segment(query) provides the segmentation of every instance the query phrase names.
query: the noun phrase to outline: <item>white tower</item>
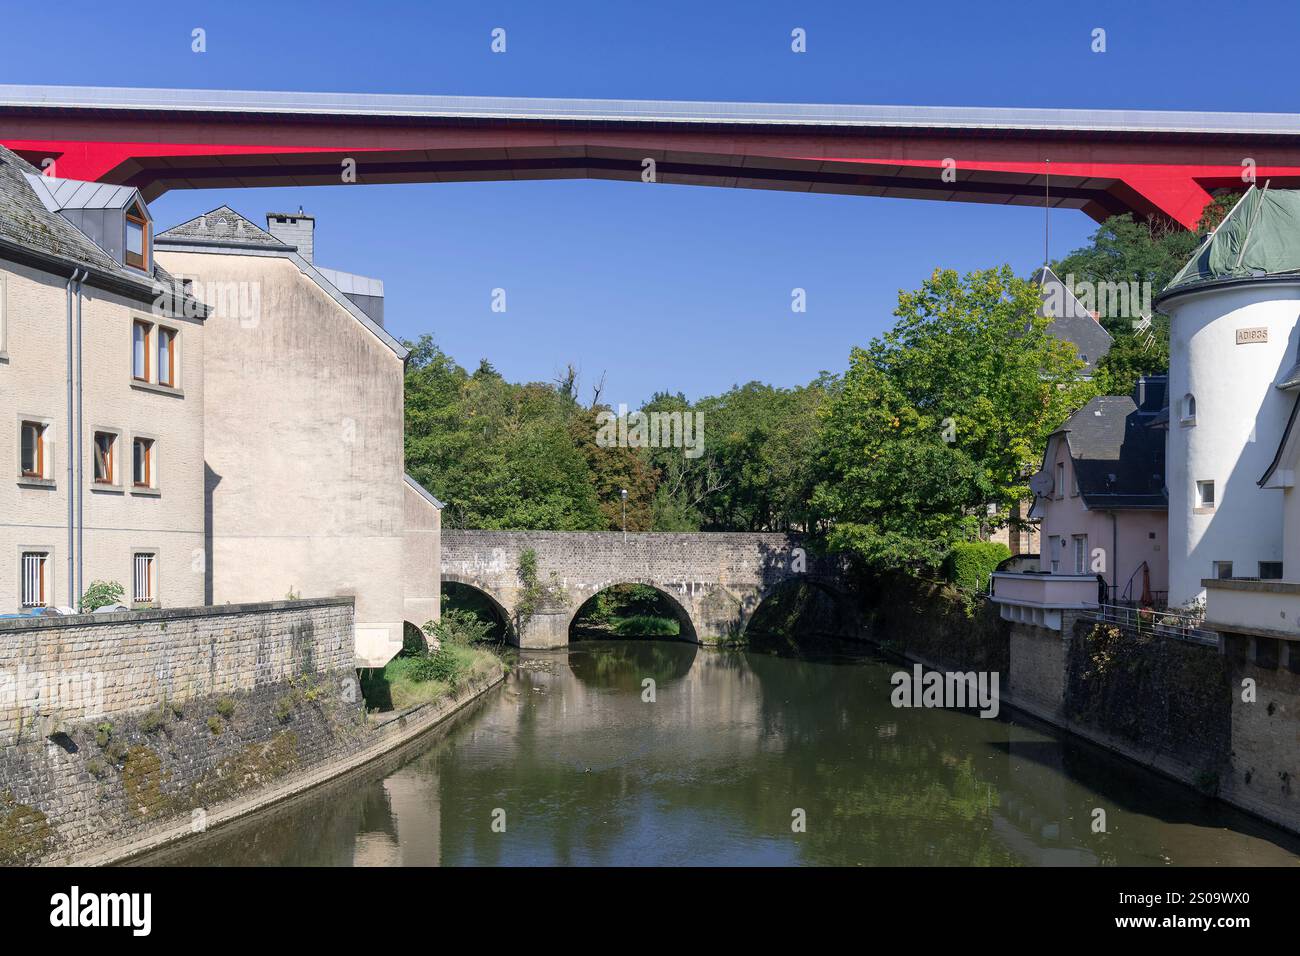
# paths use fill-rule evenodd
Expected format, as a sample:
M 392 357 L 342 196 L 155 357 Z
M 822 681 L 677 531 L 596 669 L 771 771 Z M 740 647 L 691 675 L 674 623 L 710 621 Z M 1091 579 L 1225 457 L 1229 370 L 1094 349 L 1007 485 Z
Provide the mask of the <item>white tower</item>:
M 1276 452 L 1294 400 L 1276 387 L 1295 364 L 1300 294 L 1300 229 L 1294 216 L 1300 209 L 1300 192 L 1250 190 L 1159 298 L 1156 305 L 1171 318 L 1169 393 L 1170 415 L 1166 463 L 1169 515 L 1170 606 L 1179 606 L 1203 598 L 1202 578 L 1270 576 L 1283 556 L 1283 491 L 1259 486 Z

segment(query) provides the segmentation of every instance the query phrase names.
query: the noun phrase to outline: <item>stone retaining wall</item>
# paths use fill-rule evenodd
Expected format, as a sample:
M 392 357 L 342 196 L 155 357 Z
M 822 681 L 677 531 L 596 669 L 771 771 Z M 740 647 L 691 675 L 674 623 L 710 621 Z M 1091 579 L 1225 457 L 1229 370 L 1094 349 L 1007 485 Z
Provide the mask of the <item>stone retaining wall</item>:
M 9 680 L 0 686 L 0 864 L 67 862 L 135 840 L 171 825 L 202 830 L 212 810 L 339 759 L 364 747 L 369 732 L 353 664 L 353 609 L 350 598 L 0 621 L 0 672 Z

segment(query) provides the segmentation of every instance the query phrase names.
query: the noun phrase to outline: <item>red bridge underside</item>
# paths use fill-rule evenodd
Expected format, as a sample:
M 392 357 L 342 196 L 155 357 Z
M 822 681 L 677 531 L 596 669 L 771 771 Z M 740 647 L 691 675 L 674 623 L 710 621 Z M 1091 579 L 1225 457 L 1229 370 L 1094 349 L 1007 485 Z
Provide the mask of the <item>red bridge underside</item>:
M 55 176 L 138 186 L 149 200 L 168 190 L 342 184 L 345 160 L 355 160 L 357 184 L 584 178 L 642 181 L 645 158 L 655 159 L 657 182 L 1042 206 L 1049 167 L 1051 206 L 1080 209 L 1097 221 L 1119 213 L 1162 217 L 1193 229 L 1214 188 L 1243 188 L 1243 157 L 1253 158 L 1257 180 L 1278 187 L 1300 187 L 1300 146 L 1281 138 L 1232 134 L 809 127 L 535 120 L 485 120 L 175 112 L 165 114 L 99 110 L 29 109 L 0 112 L 0 142 L 39 166 L 53 159 Z

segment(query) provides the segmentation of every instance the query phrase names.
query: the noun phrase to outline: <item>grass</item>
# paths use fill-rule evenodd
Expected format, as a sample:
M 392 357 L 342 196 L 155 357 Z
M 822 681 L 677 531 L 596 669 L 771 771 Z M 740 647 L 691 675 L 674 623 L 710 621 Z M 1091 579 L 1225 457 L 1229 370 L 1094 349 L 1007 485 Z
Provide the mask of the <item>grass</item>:
M 498 662 L 498 656 L 486 648 L 445 642 L 436 655 L 399 656 L 390 661 L 382 671 L 372 670 L 366 672 L 362 682 L 363 695 L 369 707 L 384 710 L 392 709 L 401 710 L 439 700 L 466 682 L 486 676 Z
M 633 615 L 625 617 L 616 617 L 613 621 L 613 630 L 615 634 L 625 637 L 662 636 L 680 636 L 680 623 L 675 619 L 651 615 Z

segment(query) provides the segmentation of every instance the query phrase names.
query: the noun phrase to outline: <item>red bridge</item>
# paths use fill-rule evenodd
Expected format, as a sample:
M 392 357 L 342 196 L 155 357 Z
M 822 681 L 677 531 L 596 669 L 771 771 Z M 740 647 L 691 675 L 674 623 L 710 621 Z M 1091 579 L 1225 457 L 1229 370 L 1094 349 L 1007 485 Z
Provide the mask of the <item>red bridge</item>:
M 171 189 L 338 184 L 350 181 L 373 183 L 590 178 L 770 189 L 1076 208 L 1099 221 L 1112 214 L 1158 215 L 1192 228 L 1215 187 L 1241 187 L 1247 176 L 1279 186 L 1300 187 L 1300 115 L 1092 110 L 961 108 L 505 98 L 0 86 L 0 142 L 61 177 L 139 186 L 149 199 Z

